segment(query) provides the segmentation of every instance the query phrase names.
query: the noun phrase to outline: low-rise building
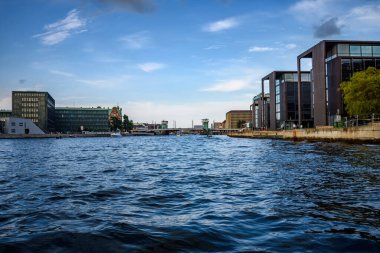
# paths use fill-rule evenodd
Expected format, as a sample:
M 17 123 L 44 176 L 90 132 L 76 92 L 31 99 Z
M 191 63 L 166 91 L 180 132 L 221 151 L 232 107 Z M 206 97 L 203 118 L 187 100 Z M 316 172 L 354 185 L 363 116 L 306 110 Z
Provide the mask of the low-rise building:
M 56 131 L 64 133 L 73 133 L 85 131 L 98 132 L 105 132 L 109 131 L 109 115 L 112 110 L 104 108 L 99 107 L 95 108 L 86 108 L 64 107 L 57 107 L 55 110 L 55 115 Z
M 248 123 L 250 123 L 252 120 L 252 114 L 251 110 L 232 110 L 226 113 L 226 124 L 225 128 L 230 129 L 234 129 L 243 128 L 243 124 Z
M 36 124 L 35 125 L 31 119 L 13 117 L 10 117 L 6 118 L 0 118 L 0 131 L 4 134 L 44 134 L 44 133 Z
M 12 116 L 12 111 L 10 110 L 0 110 L 0 118 L 7 118 Z

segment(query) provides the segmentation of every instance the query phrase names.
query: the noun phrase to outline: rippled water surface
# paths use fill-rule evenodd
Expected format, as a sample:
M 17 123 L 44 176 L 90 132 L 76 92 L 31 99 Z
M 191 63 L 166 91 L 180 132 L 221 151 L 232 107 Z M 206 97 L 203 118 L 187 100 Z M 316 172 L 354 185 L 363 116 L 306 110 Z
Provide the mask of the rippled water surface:
M 375 145 L 353 145 L 338 143 L 297 143 L 275 140 L 234 139 L 223 136 L 208 138 L 204 136 L 173 136 L 157 137 L 146 137 L 9 140 L 0 140 L 0 252 L 141 252 L 186 251 L 315 252 L 380 252 L 380 147 Z

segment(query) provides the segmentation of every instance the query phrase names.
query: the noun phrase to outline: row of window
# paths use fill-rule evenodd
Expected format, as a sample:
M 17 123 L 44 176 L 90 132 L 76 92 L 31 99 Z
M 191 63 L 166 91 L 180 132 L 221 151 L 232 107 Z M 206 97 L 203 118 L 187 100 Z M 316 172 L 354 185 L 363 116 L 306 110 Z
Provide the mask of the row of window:
M 34 113 L 22 113 L 22 117 L 25 118 L 38 118 L 38 114 Z
M 22 112 L 29 113 L 38 113 L 39 109 L 38 111 L 38 107 L 36 108 L 22 108 Z
M 11 122 L 11 126 L 16 126 L 16 122 Z M 23 122 L 21 122 L 20 121 L 19 126 L 24 126 Z
M 363 56 L 365 57 L 380 56 L 380 45 L 360 45 L 340 44 L 336 44 L 332 49 L 327 52 L 326 57 L 326 61 L 333 59 L 338 56 Z
M 43 93 L 30 93 L 21 92 L 17 93 L 14 93 L 14 96 L 19 97 L 43 97 L 46 95 Z
M 21 104 L 23 108 L 24 107 L 38 107 L 39 105 L 39 103 L 34 102 L 32 103 L 23 103 Z
M 22 97 L 21 100 L 23 102 L 38 102 L 39 100 L 39 98 L 37 97 Z

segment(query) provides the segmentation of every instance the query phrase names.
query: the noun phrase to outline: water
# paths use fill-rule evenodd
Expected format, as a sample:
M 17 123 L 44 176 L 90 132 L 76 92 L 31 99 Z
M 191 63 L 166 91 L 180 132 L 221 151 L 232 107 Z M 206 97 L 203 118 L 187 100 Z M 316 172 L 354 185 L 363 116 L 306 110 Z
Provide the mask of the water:
M 208 138 L 204 136 L 152 137 L 6 140 L 0 140 L 0 252 L 138 252 L 193 251 L 306 252 L 380 252 L 380 145 L 353 145 L 338 143 L 295 143 L 287 141 L 268 140 L 235 139 L 222 136 Z

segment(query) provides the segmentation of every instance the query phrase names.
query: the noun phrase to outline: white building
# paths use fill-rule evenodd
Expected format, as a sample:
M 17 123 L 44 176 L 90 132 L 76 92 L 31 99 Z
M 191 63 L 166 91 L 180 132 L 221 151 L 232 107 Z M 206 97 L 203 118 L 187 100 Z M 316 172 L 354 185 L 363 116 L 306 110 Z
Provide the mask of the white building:
M 31 119 L 20 118 L 14 117 L 9 117 L 7 118 L 0 118 L 0 121 L 2 121 L 3 128 L 4 134 L 44 134 L 44 132 L 37 126 L 33 123 Z

